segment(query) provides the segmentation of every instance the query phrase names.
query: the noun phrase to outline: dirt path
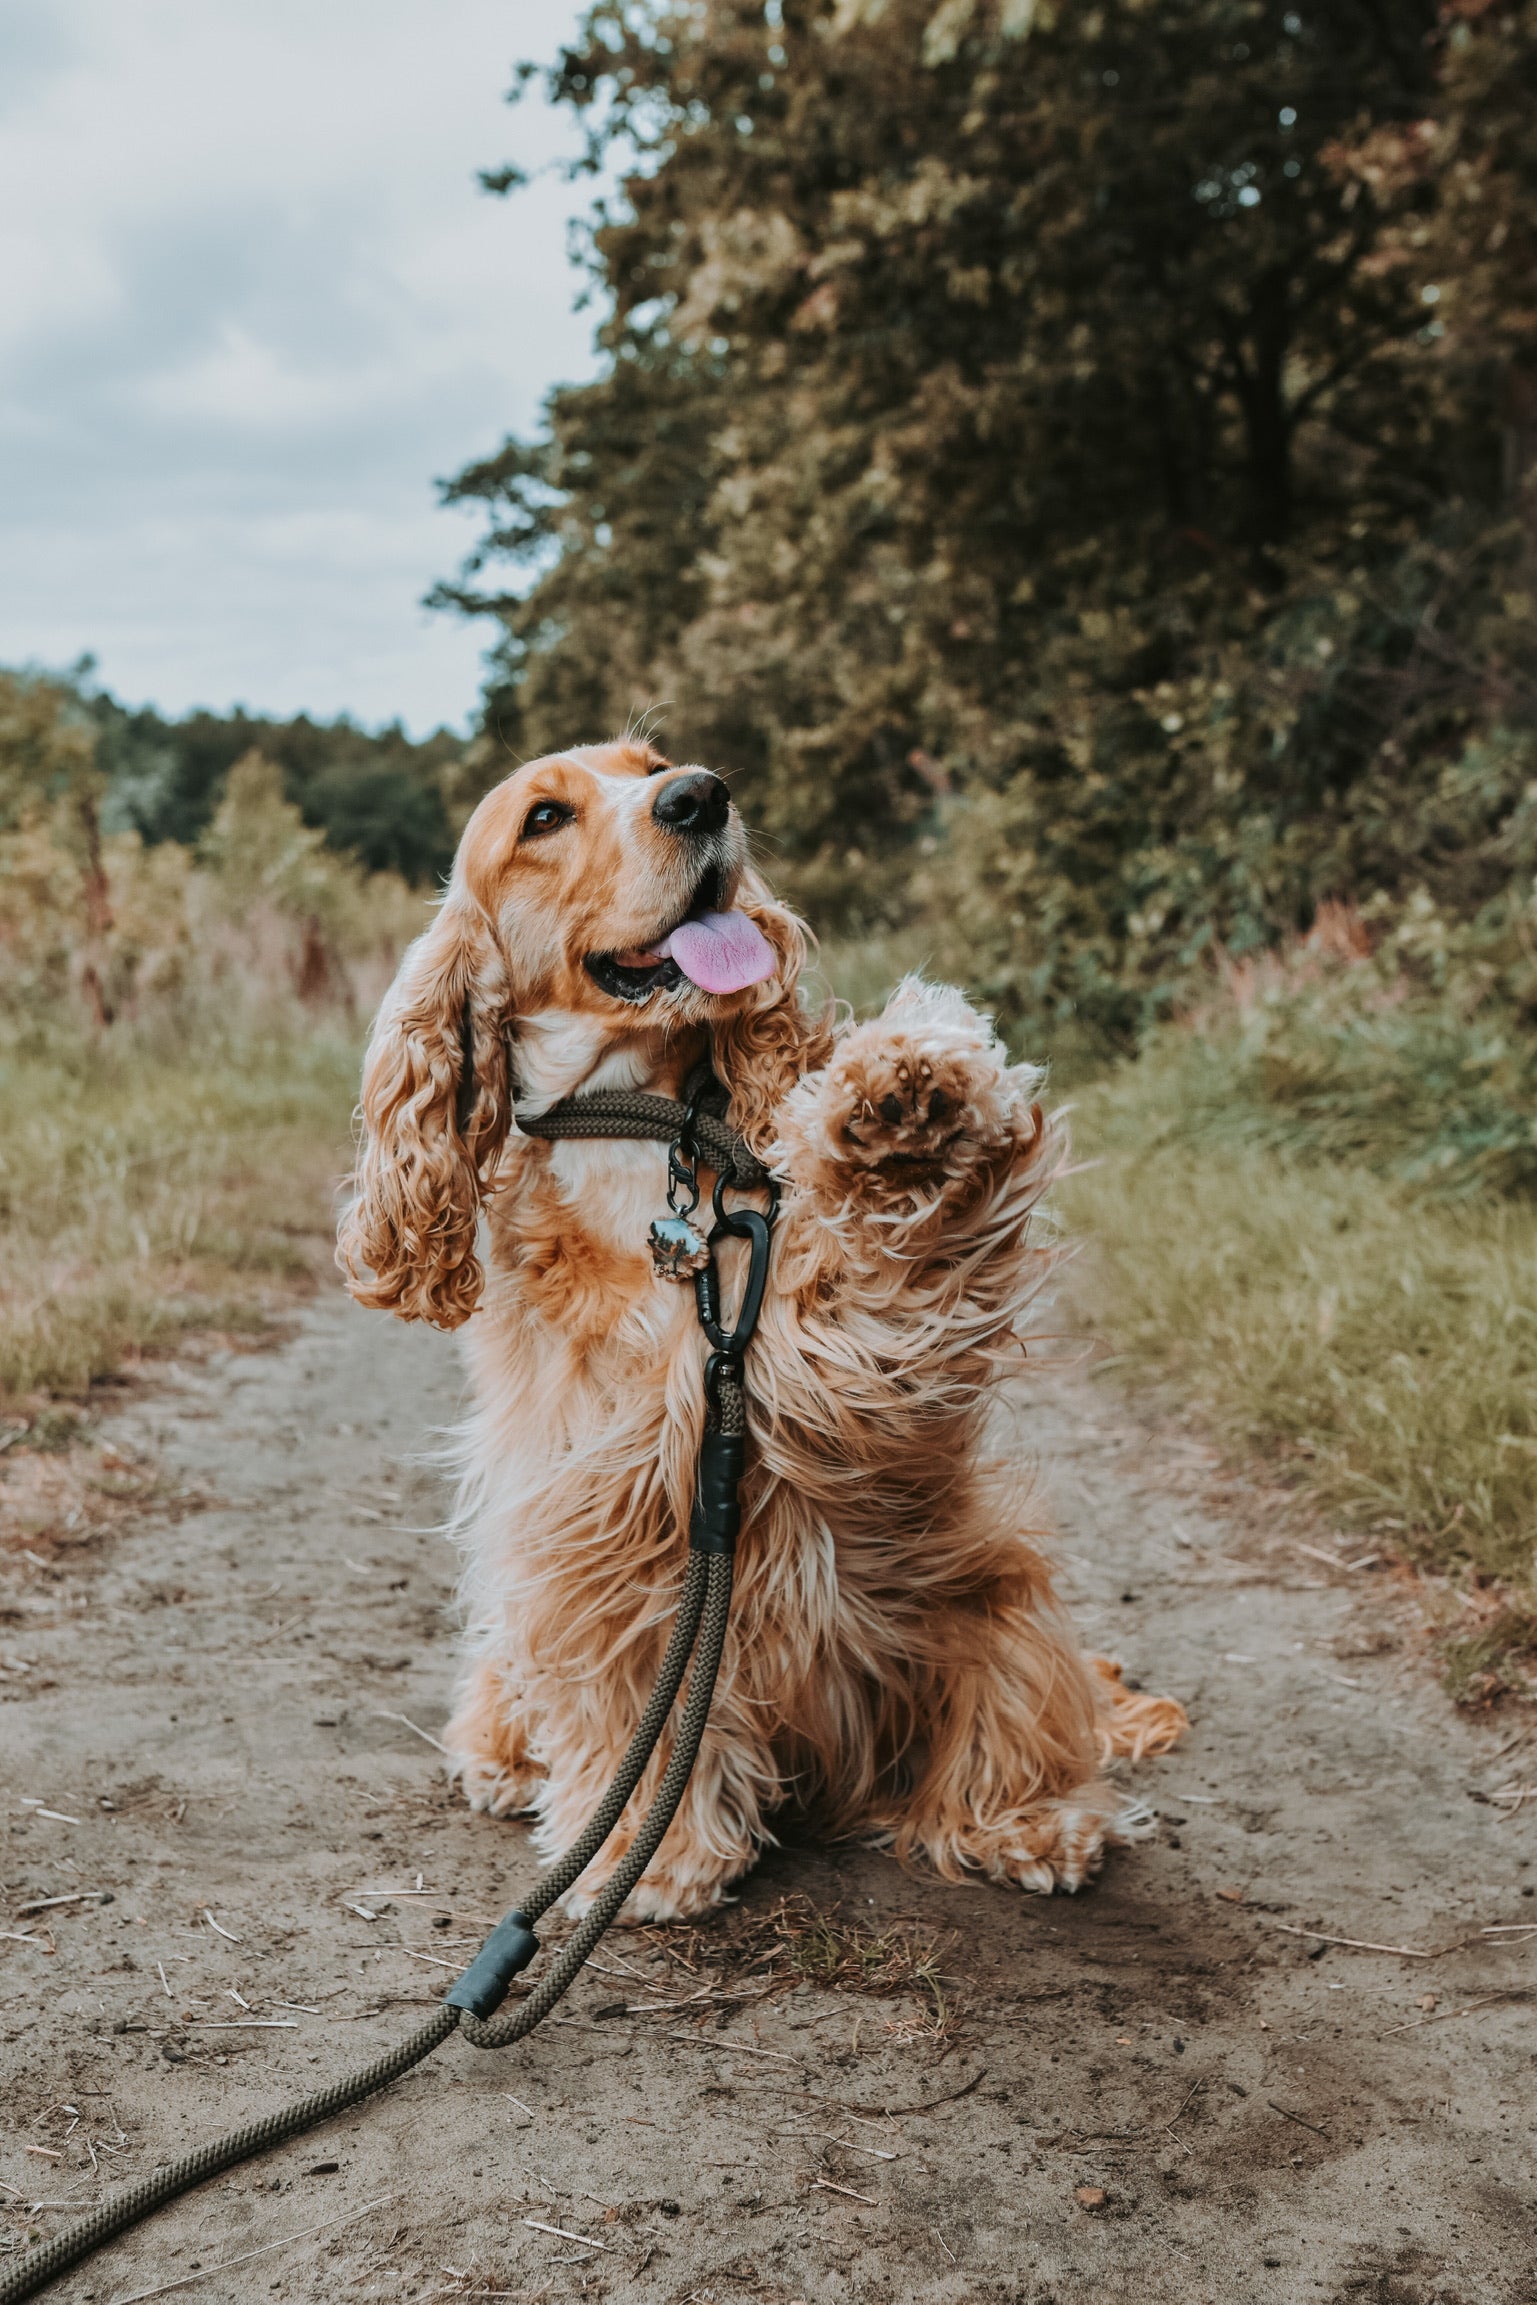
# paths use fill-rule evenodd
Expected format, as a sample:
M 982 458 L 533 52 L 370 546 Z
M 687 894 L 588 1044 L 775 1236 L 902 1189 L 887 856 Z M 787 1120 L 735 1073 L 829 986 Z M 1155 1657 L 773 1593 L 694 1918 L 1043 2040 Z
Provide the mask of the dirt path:
M 1534 2300 L 1532 1946 L 1478 1931 L 1536 1919 L 1531 1820 L 1487 1795 L 1537 1776 L 1537 1742 L 1502 1755 L 1520 1720 L 1474 1729 L 1452 1716 L 1411 1645 L 1367 1653 L 1384 1620 L 1384 1579 L 1341 1576 L 1212 1506 L 1211 1467 L 1174 1437 L 1136 1427 L 1108 1384 L 1056 1379 L 1028 1407 L 1087 1632 L 1192 1706 L 1189 1746 L 1138 1777 L 1161 1813 L 1159 1836 L 1075 1902 L 915 1883 L 878 1855 L 793 1844 L 772 1855 L 722 1929 L 681 1943 L 697 1977 L 651 1939 L 626 1938 L 570 2002 L 570 2019 L 496 2060 L 454 2044 L 373 2106 L 183 2202 L 60 2287 L 60 2298 L 116 2300 L 198 2272 L 192 2299 L 511 2298 L 1026 2305 L 1263 2300 L 1459 2305 Z M 451 1345 L 327 1303 L 284 1350 L 188 1371 L 118 1420 L 202 1506 L 143 1514 L 84 1556 L 5 1555 L 0 1732 L 4 1802 L 0 2235 L 56 2228 L 64 2203 L 280 2100 L 397 2036 L 527 1873 L 524 1835 L 457 1806 L 423 1737 L 442 1722 L 452 1669 L 451 1556 L 429 1529 L 442 1500 L 417 1454 L 458 1397 Z M 872 1930 L 960 1931 L 942 1961 L 957 2010 L 936 2040 L 929 1999 L 741 1982 L 787 1895 Z M 1427 1960 L 1309 1945 L 1306 1926 L 1395 1946 L 1460 1948 Z M 735 1978 L 738 1997 L 656 2017 L 626 2012 Z

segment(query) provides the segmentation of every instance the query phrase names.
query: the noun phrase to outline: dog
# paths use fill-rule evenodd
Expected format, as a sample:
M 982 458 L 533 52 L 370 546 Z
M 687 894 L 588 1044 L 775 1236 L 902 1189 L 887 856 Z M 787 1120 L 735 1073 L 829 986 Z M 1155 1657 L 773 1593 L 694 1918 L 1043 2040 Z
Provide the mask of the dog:
M 1064 1152 L 1031 1066 L 1015 1064 L 958 990 L 908 978 L 874 1023 L 840 1021 L 802 998 L 807 935 L 750 864 L 745 831 L 722 778 L 628 739 L 530 760 L 487 795 L 469 821 L 435 922 L 406 955 L 375 1024 L 364 1071 L 358 1167 L 337 1253 L 359 1302 L 466 1333 L 475 1402 L 462 1438 L 469 1660 L 446 1739 L 453 1769 L 475 1809 L 528 1816 L 544 1859 L 573 1841 L 602 1794 L 648 1697 L 679 1597 L 705 1398 L 693 1291 L 658 1276 L 647 1250 L 649 1222 L 664 1210 L 668 1155 L 657 1142 L 537 1140 L 516 1125 L 575 1092 L 626 1087 L 677 1097 L 703 1057 L 729 1093 L 728 1121 L 768 1165 L 784 1192 L 765 1303 L 749 1358 L 750 1442 L 732 1619 L 710 1723 L 682 1807 L 625 1916 L 661 1922 L 709 1909 L 753 1863 L 788 1802 L 954 1882 L 978 1876 L 1036 1891 L 1079 1888 L 1108 1846 L 1146 1830 L 1146 1812 L 1101 1774 L 1105 1759 L 1165 1751 L 1185 1725 L 1177 1703 L 1126 1688 L 1113 1664 L 1082 1652 L 1058 1608 L 1017 1468 L 987 1445 L 1001 1386 L 1022 1364 L 1021 1321 L 1054 1256 L 1031 1223 Z M 567 1902 L 584 1911 L 606 1874 L 600 1859 Z M 720 1258 L 728 1303 L 746 1252 L 725 1243 Z M 650 1802 L 665 1746 L 629 1814 Z

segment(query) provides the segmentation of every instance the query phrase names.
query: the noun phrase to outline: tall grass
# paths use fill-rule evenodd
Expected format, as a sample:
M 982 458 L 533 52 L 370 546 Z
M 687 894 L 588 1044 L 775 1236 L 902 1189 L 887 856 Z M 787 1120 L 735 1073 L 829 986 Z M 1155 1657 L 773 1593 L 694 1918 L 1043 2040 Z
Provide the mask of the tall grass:
M 1099 1331 L 1128 1364 L 1170 1379 L 1229 1442 L 1255 1449 L 1300 1476 L 1347 1527 L 1392 1535 L 1398 1547 L 1438 1566 L 1460 1559 L 1505 1578 L 1531 1575 L 1537 1522 L 1537 1210 L 1520 1202 L 1437 1203 L 1348 1164 L 1266 1149 L 1157 1142 L 1169 1080 L 1147 1059 L 1115 1084 L 1088 1092 L 1077 1108 L 1076 1149 L 1094 1163 L 1070 1179 L 1061 1196 L 1065 1221 L 1086 1243 L 1077 1286 Z
M 348 1163 L 348 1118 L 356 1087 L 357 1036 L 343 1025 L 309 1025 L 267 1035 L 207 1036 L 191 1047 L 152 1042 L 96 1046 L 55 1033 L 51 1050 L 0 1056 L 0 1395 L 79 1394 L 138 1350 L 159 1346 L 190 1328 L 254 1328 L 325 1256 L 334 1184 Z
M 231 769 L 222 803 L 196 851 L 103 832 L 91 744 L 63 690 L 0 673 L 0 1403 L 48 1393 L 78 1394 L 134 1354 L 193 1328 L 254 1326 L 326 1257 L 334 1183 L 345 1168 L 362 1024 L 389 978 L 402 945 L 427 919 L 424 901 L 398 880 L 332 854 L 284 797 L 277 769 L 254 755 Z
M 1168 1138 L 1208 1147 L 1262 1146 L 1300 1157 L 1357 1164 L 1439 1200 L 1537 1195 L 1537 1033 L 1512 1004 L 1477 999 L 1478 986 L 1419 992 L 1366 960 L 1317 969 L 1317 957 L 1304 951 L 1230 971 L 1205 1010 L 1153 1042 L 1144 1074 L 1150 1090 L 1144 1116 Z
M 1392 1537 L 1397 1549 L 1434 1566 L 1461 1562 L 1507 1580 L 1533 1577 L 1537 1531 L 1537 1210 L 1530 1200 L 1464 1189 L 1450 1199 L 1405 1176 L 1400 1129 L 1366 1142 L 1383 1167 L 1311 1147 L 1300 1121 L 1256 1105 L 1242 1051 L 1225 1065 L 1222 1040 L 1168 1032 L 1135 1062 L 1078 1098 L 1073 1132 L 1081 1168 L 1062 1190 L 1062 1214 L 1086 1245 L 1075 1286 L 1100 1333 L 1129 1366 L 1162 1376 L 1224 1436 L 1297 1474 L 1349 1529 Z M 1327 1130 L 1349 1127 L 1334 1103 Z M 1447 1176 L 1448 1164 L 1430 1163 L 1421 1176 Z

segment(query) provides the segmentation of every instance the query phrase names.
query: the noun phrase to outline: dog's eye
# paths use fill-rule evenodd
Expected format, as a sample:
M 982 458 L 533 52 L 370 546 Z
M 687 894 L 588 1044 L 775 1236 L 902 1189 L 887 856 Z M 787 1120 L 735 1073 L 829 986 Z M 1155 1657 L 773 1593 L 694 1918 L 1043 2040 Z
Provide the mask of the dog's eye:
M 543 801 L 533 807 L 526 818 L 522 830 L 523 838 L 537 837 L 551 832 L 572 819 L 574 811 L 565 804 L 553 801 Z

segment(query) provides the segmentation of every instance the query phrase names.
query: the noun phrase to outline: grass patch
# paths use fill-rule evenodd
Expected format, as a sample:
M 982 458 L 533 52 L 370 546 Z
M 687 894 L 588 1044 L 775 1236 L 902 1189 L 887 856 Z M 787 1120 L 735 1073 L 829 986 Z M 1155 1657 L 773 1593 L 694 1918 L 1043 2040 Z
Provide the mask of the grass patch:
M 823 1990 L 882 1996 L 910 1994 L 929 1998 L 935 2022 L 943 2024 L 947 2017 L 942 1960 L 954 1947 L 954 1932 L 939 1938 L 901 1923 L 880 1931 L 844 1919 L 838 1912 L 818 1913 L 805 1898 L 784 1899 L 773 1917 L 787 1972 Z
M 254 1328 L 321 1264 L 336 1181 L 348 1165 L 348 1118 L 356 1093 L 358 1054 L 353 1034 L 339 1030 L 184 1046 L 68 1046 L 0 1057 L 0 1399 L 47 1393 L 78 1397 L 135 1351 L 155 1347 L 192 1328 Z
M 1537 1040 L 1500 1015 L 1463 1015 L 1449 998 L 1392 999 L 1364 966 L 1266 997 L 1225 1004 L 1194 1028 L 1164 1031 L 1146 1059 L 1154 1127 L 1185 1144 L 1221 1148 L 1259 1147 L 1366 1167 L 1429 1198 L 1532 1197 L 1537 1191 Z
M 1231 1447 L 1255 1452 L 1310 1491 L 1346 1527 L 1377 1535 L 1423 1566 L 1532 1586 L 1537 1525 L 1537 1211 L 1527 1199 L 1478 1194 L 1450 1201 L 1395 1175 L 1264 1139 L 1239 1092 L 1190 1098 L 1191 1048 L 1179 1034 L 1088 1091 L 1075 1108 L 1076 1151 L 1092 1163 L 1062 1188 L 1062 1216 L 1086 1244 L 1073 1285 L 1099 1331 L 1130 1367 L 1171 1382 Z M 1482 1702 L 1518 1682 L 1502 1662 L 1532 1646 L 1537 1619 L 1518 1591 L 1506 1608 L 1448 1646 L 1449 1686 L 1463 1702 Z

